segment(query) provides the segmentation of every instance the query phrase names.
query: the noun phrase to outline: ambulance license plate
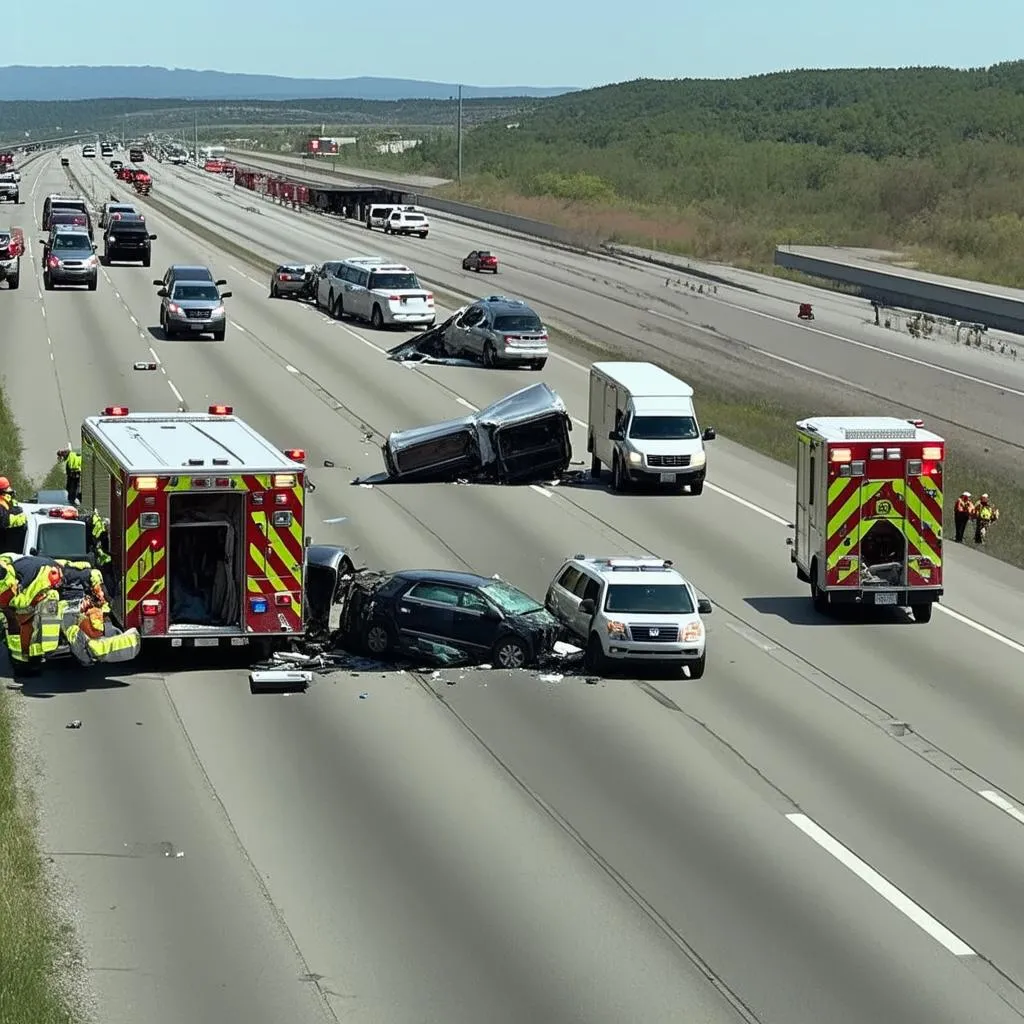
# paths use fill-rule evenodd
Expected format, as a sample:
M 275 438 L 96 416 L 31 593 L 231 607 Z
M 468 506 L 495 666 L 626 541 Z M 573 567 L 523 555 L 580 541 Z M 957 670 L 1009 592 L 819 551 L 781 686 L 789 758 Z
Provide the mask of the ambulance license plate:
M 197 637 L 194 641 L 194 646 L 199 647 L 215 647 L 219 645 L 219 638 L 213 637 Z
M 896 605 L 898 596 L 897 592 L 884 592 L 874 594 L 876 605 Z
M 676 474 L 672 473 L 666 473 L 662 472 L 664 473 L 660 473 L 660 483 L 674 484 L 676 481 Z

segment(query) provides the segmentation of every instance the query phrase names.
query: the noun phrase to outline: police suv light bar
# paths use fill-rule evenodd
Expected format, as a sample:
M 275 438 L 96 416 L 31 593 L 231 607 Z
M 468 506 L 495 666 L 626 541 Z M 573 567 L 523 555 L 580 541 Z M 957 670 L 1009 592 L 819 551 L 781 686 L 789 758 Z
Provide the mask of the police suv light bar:
M 120 406 L 109 406 L 104 409 L 104 416 L 118 417 L 127 416 L 130 411 L 128 407 Z
M 210 405 L 207 412 L 211 415 L 221 415 L 228 416 L 233 414 L 233 407 L 226 405 Z

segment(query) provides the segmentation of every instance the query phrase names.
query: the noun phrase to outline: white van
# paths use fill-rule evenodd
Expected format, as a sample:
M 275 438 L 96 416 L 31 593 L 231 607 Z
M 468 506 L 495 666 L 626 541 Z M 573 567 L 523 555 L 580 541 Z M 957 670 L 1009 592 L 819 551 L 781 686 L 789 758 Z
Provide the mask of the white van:
M 414 206 L 371 206 L 368 212 L 366 223 L 367 228 L 380 227 L 385 233 L 406 235 L 415 234 L 422 238 L 427 238 L 429 231 L 429 222 L 425 214 Z
M 378 256 L 354 256 L 335 264 L 325 264 L 326 274 L 322 271 L 318 282 L 317 305 L 328 308 L 338 319 L 345 316 L 368 321 L 378 330 L 387 327 L 413 327 L 428 328 L 434 326 L 436 315 L 434 294 L 422 286 L 413 270 L 407 266 Z M 327 291 L 326 301 L 321 297 Z
M 694 393 L 692 387 L 654 364 L 643 362 L 606 362 L 593 364 L 590 373 L 588 429 L 588 451 L 592 454 L 591 475 L 598 480 L 603 465 L 611 468 L 613 489 L 622 492 L 633 482 L 653 482 L 688 489 L 692 495 L 702 493 L 706 471 L 706 452 L 703 443 L 717 437 L 714 428 L 700 429 L 692 401 Z

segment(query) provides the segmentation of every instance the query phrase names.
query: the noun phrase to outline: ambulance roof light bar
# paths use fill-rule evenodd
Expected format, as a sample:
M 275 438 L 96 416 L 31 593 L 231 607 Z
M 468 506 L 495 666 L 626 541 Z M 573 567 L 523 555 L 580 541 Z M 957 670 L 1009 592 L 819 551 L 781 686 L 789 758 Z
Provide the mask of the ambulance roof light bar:
M 127 416 L 130 411 L 128 407 L 122 406 L 109 406 L 104 408 L 104 415 L 111 417 L 120 417 Z
M 208 414 L 212 415 L 229 416 L 233 414 L 233 407 L 228 405 L 210 405 L 208 409 Z

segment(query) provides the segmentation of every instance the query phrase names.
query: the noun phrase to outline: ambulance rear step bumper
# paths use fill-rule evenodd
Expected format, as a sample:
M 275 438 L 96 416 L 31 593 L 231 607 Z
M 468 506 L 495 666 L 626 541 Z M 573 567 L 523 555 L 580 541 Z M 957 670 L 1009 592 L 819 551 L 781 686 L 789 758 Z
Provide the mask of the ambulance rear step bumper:
M 837 587 L 825 589 L 830 604 L 860 604 L 870 606 L 885 606 L 908 607 L 914 604 L 936 603 L 940 600 L 944 592 L 943 588 L 924 588 L 902 589 L 886 588 L 858 589 Z

